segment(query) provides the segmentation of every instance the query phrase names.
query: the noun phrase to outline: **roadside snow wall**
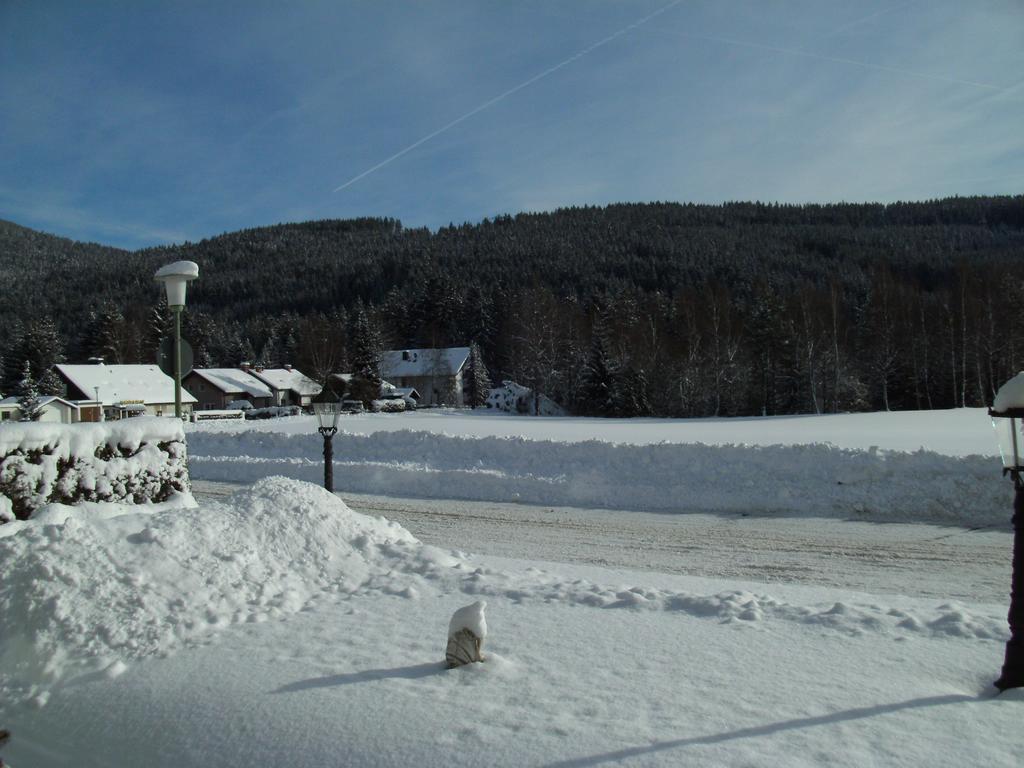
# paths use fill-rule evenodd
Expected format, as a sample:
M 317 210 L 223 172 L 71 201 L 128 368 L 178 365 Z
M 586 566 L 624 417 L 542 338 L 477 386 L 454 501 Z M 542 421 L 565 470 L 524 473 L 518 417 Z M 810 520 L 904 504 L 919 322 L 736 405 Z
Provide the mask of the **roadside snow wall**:
M 165 502 L 181 496 L 183 500 L 190 500 L 185 438 L 182 423 L 176 419 L 139 417 L 113 422 L 81 424 L 17 423 L 0 425 L 0 523 L 12 519 L 27 519 L 34 510 L 48 503 L 112 502 L 131 503 Z
M 926 451 L 908 452 L 842 449 L 828 444 L 785 446 L 712 446 L 701 444 L 630 445 L 595 441 L 561 442 L 499 437 L 467 438 L 401 430 L 363 435 L 340 433 L 334 439 L 335 485 L 339 491 L 414 497 L 447 498 L 677 513 L 694 512 L 741 513 L 851 518 L 881 522 L 918 521 L 971 527 L 1008 524 L 1013 489 L 1000 478 L 999 460 L 987 456 L 950 457 Z M 317 435 L 291 435 L 263 432 L 222 433 L 197 431 L 190 434 L 192 476 L 196 479 L 245 483 L 277 473 L 318 483 L 322 477 L 322 442 Z

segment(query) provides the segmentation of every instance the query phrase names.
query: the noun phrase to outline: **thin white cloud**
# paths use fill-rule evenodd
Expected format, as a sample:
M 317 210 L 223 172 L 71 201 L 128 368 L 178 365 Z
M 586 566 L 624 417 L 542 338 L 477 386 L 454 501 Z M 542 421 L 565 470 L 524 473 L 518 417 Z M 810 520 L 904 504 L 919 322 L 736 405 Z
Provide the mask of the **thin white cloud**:
M 597 49 L 615 40 L 679 5 L 684 0 L 674 0 L 668 4 L 646 15 L 556 64 L 477 106 L 473 109 L 423 137 L 387 158 L 335 188 L 333 192 L 339 192 L 407 154 L 432 139 L 444 133 L 472 117 L 582 58 Z

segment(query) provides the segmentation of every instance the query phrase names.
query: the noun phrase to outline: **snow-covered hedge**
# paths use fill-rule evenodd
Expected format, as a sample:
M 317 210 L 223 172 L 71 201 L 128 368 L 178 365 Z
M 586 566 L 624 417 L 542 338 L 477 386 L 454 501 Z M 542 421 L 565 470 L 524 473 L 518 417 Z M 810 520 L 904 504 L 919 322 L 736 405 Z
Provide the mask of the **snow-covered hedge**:
M 251 408 L 244 411 L 245 419 L 265 419 L 295 416 L 300 415 L 301 409 L 299 406 L 291 405 L 289 406 L 271 406 L 259 408 Z
M 390 413 L 403 412 L 406 410 L 406 404 L 404 400 L 399 398 L 389 398 L 387 399 L 373 400 L 371 403 L 371 411 L 376 412 Z
M 73 424 L 29 423 L 7 424 L 0 427 L 0 523 L 6 518 L 27 519 L 34 510 L 48 503 L 110 502 L 133 503 L 163 502 L 190 493 L 183 425 L 178 419 L 138 417 L 114 422 Z

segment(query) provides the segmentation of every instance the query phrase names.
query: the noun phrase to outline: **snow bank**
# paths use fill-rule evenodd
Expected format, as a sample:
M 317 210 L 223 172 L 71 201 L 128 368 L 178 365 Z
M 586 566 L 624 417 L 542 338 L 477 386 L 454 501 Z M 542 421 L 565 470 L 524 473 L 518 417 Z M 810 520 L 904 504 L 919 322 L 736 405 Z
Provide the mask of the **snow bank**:
M 138 417 L 119 421 L 90 424 L 19 423 L 0 426 L 0 498 L 6 498 L 6 503 L 0 501 L 0 518 L 4 517 L 9 505 L 12 516 L 23 519 L 47 502 L 110 501 L 141 503 L 166 501 L 177 498 L 184 504 L 190 503 L 184 432 L 180 420 Z
M 334 439 L 336 489 L 362 493 L 492 501 L 506 501 L 661 512 L 708 512 L 799 515 L 885 521 L 921 521 L 969 526 L 1006 524 L 1010 507 L 1011 484 L 1001 481 L 999 461 L 987 456 L 950 457 L 923 450 L 912 453 L 842 449 L 828 444 L 759 446 L 684 444 L 629 445 L 598 441 L 566 442 L 497 437 L 467 438 L 422 432 L 398 431 L 363 435 L 340 432 Z M 315 482 L 322 476 L 322 442 L 314 435 L 259 432 L 198 432 L 191 433 L 191 466 L 194 478 L 236 482 L 252 481 L 269 474 L 282 474 Z
M 336 497 L 316 486 L 284 478 L 268 478 L 220 503 L 209 503 L 198 509 L 145 512 L 127 506 L 103 505 L 110 516 L 97 516 L 76 507 L 49 505 L 0 541 L 0 560 L 5 570 L 0 585 L 0 700 L 35 698 L 43 704 L 53 683 L 84 672 L 118 674 L 130 659 L 164 655 L 181 646 L 200 642 L 214 631 L 232 624 L 278 618 L 301 610 L 318 593 L 414 595 L 457 559 L 423 545 L 398 524 L 354 513 Z

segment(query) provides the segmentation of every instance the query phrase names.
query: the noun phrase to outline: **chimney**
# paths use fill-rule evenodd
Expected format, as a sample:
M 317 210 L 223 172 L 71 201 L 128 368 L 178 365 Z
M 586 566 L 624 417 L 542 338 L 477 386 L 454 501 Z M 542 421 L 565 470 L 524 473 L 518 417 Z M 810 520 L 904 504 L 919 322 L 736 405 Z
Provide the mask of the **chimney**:
M 242 361 L 239 365 L 239 367 L 242 371 L 249 372 L 251 368 L 251 363 L 248 361 Z
M 90 357 L 87 362 L 91 365 L 104 365 L 104 357 Z
M 287 363 L 283 365 L 283 366 L 286 371 L 292 371 L 292 365 Z

